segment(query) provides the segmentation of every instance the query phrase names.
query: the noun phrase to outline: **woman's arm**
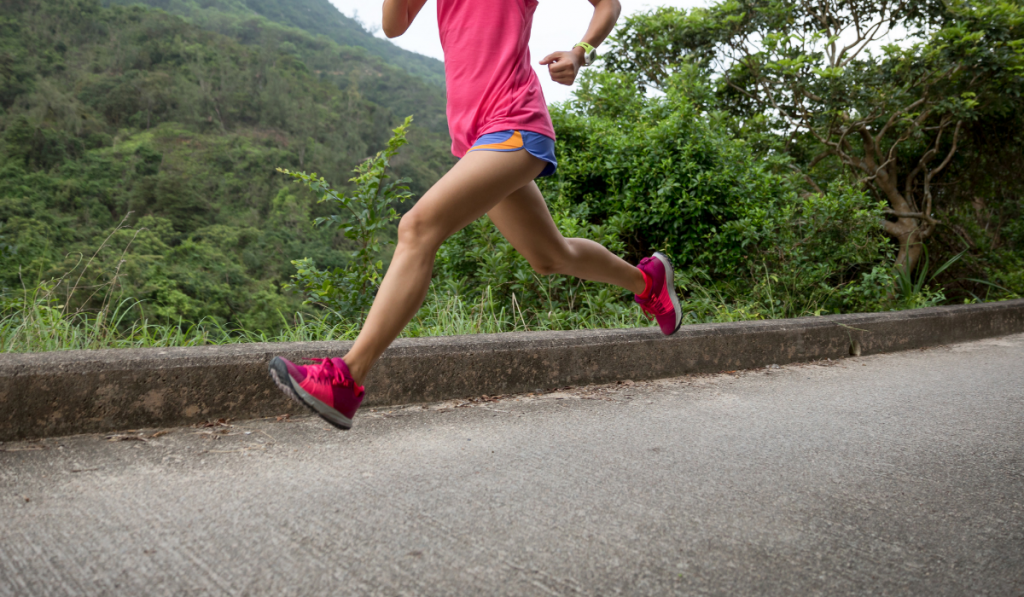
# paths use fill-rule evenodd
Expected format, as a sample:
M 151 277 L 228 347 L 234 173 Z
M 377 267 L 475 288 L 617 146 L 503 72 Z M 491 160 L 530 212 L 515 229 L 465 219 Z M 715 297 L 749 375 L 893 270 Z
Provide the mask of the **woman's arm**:
M 586 33 L 582 41 L 596 47 L 607 38 L 616 23 L 621 10 L 620 0 L 589 0 L 594 7 L 594 14 Z M 585 52 L 582 47 L 575 47 L 569 52 L 553 52 L 540 61 L 540 65 L 548 65 L 552 80 L 565 85 L 571 85 L 584 62 Z
M 404 34 L 426 2 L 426 0 L 384 0 L 383 7 L 382 29 L 388 38 L 398 37 Z

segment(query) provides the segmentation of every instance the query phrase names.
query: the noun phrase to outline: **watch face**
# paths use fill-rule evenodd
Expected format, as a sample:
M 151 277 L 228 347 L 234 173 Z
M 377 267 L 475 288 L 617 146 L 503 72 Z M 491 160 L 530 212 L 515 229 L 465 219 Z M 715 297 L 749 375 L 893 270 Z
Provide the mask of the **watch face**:
M 597 56 L 596 49 L 589 51 L 585 55 L 585 66 L 589 66 L 596 60 Z

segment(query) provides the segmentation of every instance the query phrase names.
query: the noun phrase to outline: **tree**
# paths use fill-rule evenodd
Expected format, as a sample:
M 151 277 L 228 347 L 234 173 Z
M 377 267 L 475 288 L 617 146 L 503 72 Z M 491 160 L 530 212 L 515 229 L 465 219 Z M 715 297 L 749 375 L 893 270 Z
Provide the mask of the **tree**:
M 971 122 L 988 115 L 1021 110 L 1024 87 L 1024 8 L 1018 3 L 995 0 L 962 1 L 914 0 L 726 0 L 706 9 L 685 10 L 665 8 L 629 18 L 617 34 L 607 60 L 608 70 L 635 73 L 642 85 L 662 88 L 680 64 L 696 64 L 716 83 L 718 100 L 740 119 L 763 119 L 764 126 L 783 140 L 777 148 L 793 157 L 792 165 L 816 193 L 824 182 L 815 176 L 816 167 L 834 159 L 865 187 L 888 202 L 883 228 L 900 246 L 896 261 L 899 267 L 913 268 L 922 252 L 921 243 L 933 235 L 940 222 L 934 215 L 947 174 Z

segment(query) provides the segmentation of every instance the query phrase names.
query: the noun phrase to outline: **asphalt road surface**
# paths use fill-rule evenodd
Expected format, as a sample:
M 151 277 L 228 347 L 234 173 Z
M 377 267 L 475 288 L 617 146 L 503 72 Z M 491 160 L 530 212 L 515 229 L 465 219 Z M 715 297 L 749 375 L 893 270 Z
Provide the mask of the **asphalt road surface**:
M 227 422 L 208 426 L 0 444 L 0 595 L 730 595 L 1024 595 L 1024 335 L 926 350 L 720 374 L 361 412 L 351 432 L 340 432 L 313 418 Z

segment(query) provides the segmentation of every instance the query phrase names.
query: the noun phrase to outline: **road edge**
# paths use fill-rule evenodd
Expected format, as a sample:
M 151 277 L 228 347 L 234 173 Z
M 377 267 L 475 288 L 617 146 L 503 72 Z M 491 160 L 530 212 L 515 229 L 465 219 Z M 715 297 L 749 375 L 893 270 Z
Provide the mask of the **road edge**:
M 367 381 L 367 406 L 378 406 L 520 392 L 617 381 L 651 379 L 761 367 L 768 365 L 910 350 L 1024 332 L 1024 299 L 1009 301 L 892 312 L 685 326 L 670 338 L 663 337 L 655 328 L 490 334 L 398 340 L 386 353 Z M 345 353 L 351 342 L 313 342 L 305 343 L 261 343 L 221 346 L 0 354 L 0 441 L 109 431 L 119 429 L 184 425 L 219 418 L 249 418 L 301 411 L 275 388 L 265 370 L 272 355 L 281 355 L 294 360 Z

